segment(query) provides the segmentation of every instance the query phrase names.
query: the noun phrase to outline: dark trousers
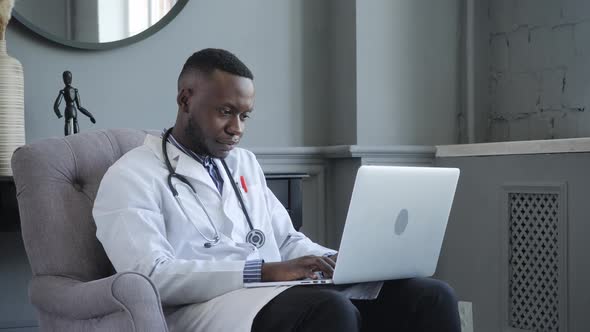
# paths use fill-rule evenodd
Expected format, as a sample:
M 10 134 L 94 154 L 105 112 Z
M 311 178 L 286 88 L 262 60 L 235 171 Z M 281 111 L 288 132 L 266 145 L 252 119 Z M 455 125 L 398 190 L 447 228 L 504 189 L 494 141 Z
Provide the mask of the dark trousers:
M 252 332 L 271 331 L 370 331 L 421 332 L 426 331 L 449 332 L 460 332 L 460 325 L 457 300 L 452 288 L 444 282 L 429 278 L 414 278 L 385 282 L 377 299 L 373 300 L 350 300 L 337 291 L 329 288 L 309 286 L 297 286 L 284 291 L 263 307 L 253 321 Z

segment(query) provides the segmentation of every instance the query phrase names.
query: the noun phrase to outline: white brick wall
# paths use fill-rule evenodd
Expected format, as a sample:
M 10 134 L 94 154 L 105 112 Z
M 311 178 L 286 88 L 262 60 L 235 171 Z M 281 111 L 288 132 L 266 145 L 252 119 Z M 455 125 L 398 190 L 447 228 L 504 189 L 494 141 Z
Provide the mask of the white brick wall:
M 574 32 L 575 55 L 581 58 L 586 58 L 590 57 L 590 21 L 586 21 L 578 24 Z
M 550 27 L 539 27 L 530 29 L 530 55 L 531 69 L 536 70 L 540 70 L 551 67 L 551 65 L 553 54 L 553 29 Z
M 554 22 L 559 20 L 561 8 L 559 0 L 518 0 L 514 2 L 514 8 L 515 12 L 513 17 L 519 25 L 525 24 L 531 26 L 542 26 L 548 22 Z
M 575 24 L 566 24 L 562 25 L 554 26 L 551 38 L 552 42 L 551 48 L 544 51 L 550 52 L 552 55 L 550 66 L 568 66 L 574 59 L 575 53 L 574 32 L 577 27 Z
M 586 0 L 562 0 L 562 15 L 564 20 L 569 21 L 581 21 L 586 19 L 590 19 L 590 1 Z
M 493 36 L 491 40 L 491 65 L 493 71 L 502 72 L 507 72 L 509 63 L 508 40 L 506 34 L 498 34 L 500 35 Z
M 516 31 L 508 33 L 509 46 L 509 72 L 528 72 L 530 69 L 530 49 L 531 49 L 529 40 L 530 38 L 530 30 L 525 27 L 519 27 Z
M 497 32 L 507 32 L 513 29 L 512 23 L 513 25 L 514 5 L 514 0 L 489 0 L 489 14 L 491 23 L 491 27 L 492 31 Z
M 488 141 L 564 138 L 590 136 L 590 0 L 489 0 L 488 15 L 490 59 L 489 68 L 489 87 L 490 105 L 487 110 L 489 122 Z
M 562 107 L 562 99 L 565 76 L 565 70 L 561 69 L 549 69 L 541 72 L 541 87 L 539 97 L 540 104 L 538 106 L 542 111 L 554 110 L 559 111 Z
M 590 137 L 590 113 L 588 112 L 581 112 L 583 113 L 578 113 L 577 120 L 577 129 L 579 137 Z

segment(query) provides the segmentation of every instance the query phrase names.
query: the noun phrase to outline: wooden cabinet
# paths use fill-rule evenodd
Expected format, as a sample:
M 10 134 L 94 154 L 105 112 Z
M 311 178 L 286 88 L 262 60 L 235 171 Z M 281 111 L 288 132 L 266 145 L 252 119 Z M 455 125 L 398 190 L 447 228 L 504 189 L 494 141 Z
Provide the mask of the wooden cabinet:
M 3 176 L 0 179 L 0 232 L 11 232 L 18 231 L 20 228 L 18 207 L 17 203 L 15 185 L 12 178 L 13 177 Z
M 287 210 L 291 218 L 294 228 L 298 231 L 301 227 L 303 222 L 302 217 L 302 180 L 309 176 L 306 174 L 297 173 L 295 174 L 267 174 L 266 177 L 268 186 Z

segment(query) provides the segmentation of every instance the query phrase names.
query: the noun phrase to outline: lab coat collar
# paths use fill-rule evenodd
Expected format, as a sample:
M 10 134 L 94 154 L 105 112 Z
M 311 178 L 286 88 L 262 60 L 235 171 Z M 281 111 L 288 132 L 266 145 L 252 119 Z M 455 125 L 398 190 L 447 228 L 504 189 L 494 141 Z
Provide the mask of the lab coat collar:
M 176 173 L 203 183 L 219 194 L 218 190 L 206 169 L 197 161 L 183 152 L 175 146 L 168 142 L 167 145 L 167 153 L 172 167 Z M 144 145 L 148 146 L 161 161 L 165 167 L 165 162 L 163 156 L 161 144 L 163 138 L 151 135 L 147 135 L 144 141 Z M 227 186 L 231 187 L 231 183 L 224 183 L 222 195 L 226 195 Z M 223 175 L 225 172 L 221 163 L 217 163 L 219 170 Z M 218 162 L 215 158 L 214 162 Z

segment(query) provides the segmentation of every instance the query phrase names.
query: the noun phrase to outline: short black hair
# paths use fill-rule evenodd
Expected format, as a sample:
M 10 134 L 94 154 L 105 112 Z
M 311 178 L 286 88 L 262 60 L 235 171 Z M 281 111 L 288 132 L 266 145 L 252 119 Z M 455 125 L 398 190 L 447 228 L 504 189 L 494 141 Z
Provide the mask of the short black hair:
M 253 80 L 253 75 L 249 68 L 231 52 L 221 49 L 207 48 L 194 53 L 186 60 L 179 77 L 180 78 L 186 73 L 192 70 L 197 70 L 206 74 L 211 74 L 216 69 L 235 75 L 247 78 Z

